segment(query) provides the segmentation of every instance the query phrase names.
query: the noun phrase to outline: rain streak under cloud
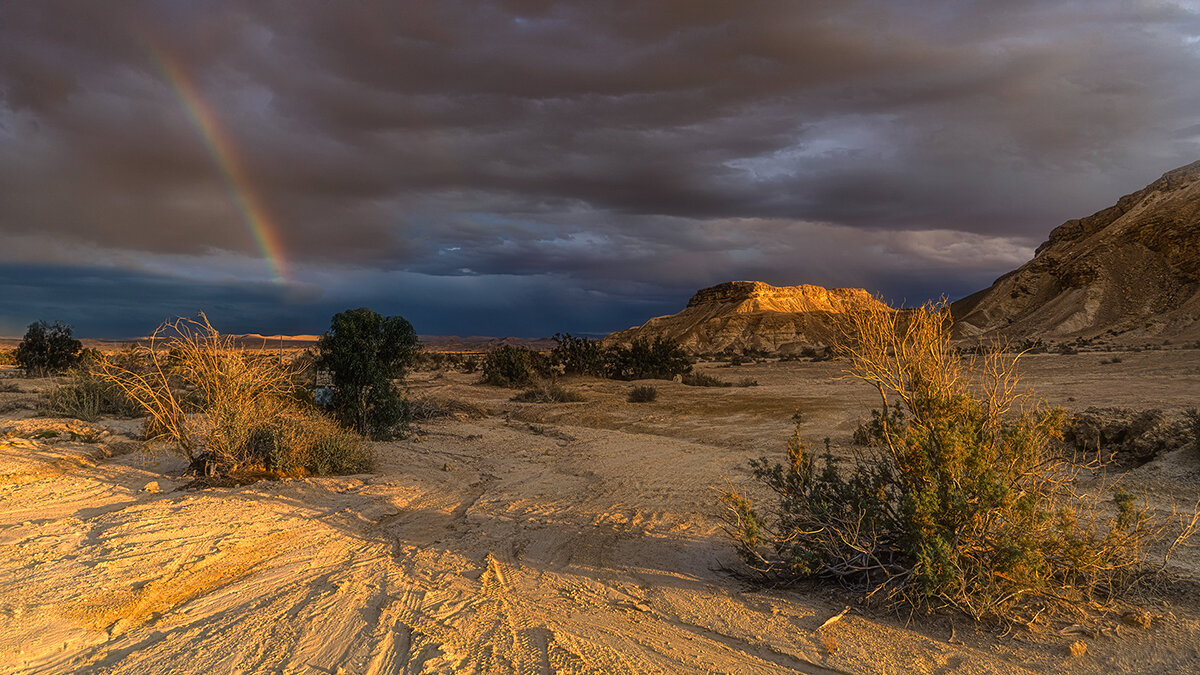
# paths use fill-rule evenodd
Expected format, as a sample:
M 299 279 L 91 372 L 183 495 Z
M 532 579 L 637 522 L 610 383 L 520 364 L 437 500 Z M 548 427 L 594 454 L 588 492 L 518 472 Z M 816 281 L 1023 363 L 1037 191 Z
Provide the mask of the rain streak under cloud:
M 333 312 L 360 305 L 408 317 L 421 333 L 544 335 L 558 331 L 602 333 L 674 311 L 699 287 L 733 279 L 864 287 L 896 303 L 963 296 L 1027 260 L 1052 227 L 1089 214 L 1200 155 L 1200 8 L 1193 2 L 480 2 L 301 1 L 297 2 L 4 3 L 0 15 L 0 334 L 17 334 L 34 319 L 65 320 L 89 337 L 140 334 L 170 315 L 205 311 L 226 331 L 320 333 Z

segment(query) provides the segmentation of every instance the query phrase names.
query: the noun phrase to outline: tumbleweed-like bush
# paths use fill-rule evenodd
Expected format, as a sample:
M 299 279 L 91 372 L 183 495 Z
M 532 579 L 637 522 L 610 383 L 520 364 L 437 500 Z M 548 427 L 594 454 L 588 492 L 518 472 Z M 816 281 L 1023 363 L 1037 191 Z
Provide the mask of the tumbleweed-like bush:
M 798 430 L 788 443 L 786 462 L 752 461 L 753 475 L 775 498 L 765 510 L 734 490 L 722 494 L 727 528 L 741 557 L 751 568 L 771 577 L 833 579 L 864 592 L 870 598 L 913 607 L 954 607 L 976 619 L 1025 620 L 1069 615 L 1114 597 L 1148 572 L 1147 549 L 1166 532 L 1130 494 L 1117 490 L 1109 505 L 1103 497 L 1080 493 L 1073 487 L 1074 467 L 1056 460 L 1050 442 L 1060 431 L 1062 412 L 1040 408 L 1019 392 L 1014 360 L 993 349 L 966 363 L 950 342 L 948 311 L 940 304 L 911 311 L 901 324 L 896 312 L 868 311 L 853 314 L 841 348 L 850 361 L 851 374 L 875 387 L 883 410 L 903 410 L 903 414 L 878 414 L 871 420 L 880 446 L 874 453 L 858 455 L 847 468 L 839 468 L 827 450 L 821 463 L 806 449 Z
M 219 334 L 202 313 L 197 320 L 181 319 L 162 324 L 146 343 L 135 348 L 133 358 L 122 363 L 107 358 L 98 365 L 99 371 L 145 413 L 144 432 L 149 443 L 183 455 L 208 474 L 223 474 L 254 468 L 286 473 L 334 473 L 363 471 L 369 464 L 369 448 L 360 436 L 345 431 L 319 413 L 297 402 L 289 370 L 272 355 L 254 353 L 237 346 L 231 338 Z

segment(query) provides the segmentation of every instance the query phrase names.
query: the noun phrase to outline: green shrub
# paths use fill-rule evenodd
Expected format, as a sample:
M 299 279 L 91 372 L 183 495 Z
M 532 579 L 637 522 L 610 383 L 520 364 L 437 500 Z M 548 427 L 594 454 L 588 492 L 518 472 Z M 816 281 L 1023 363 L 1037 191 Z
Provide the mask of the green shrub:
M 81 342 L 72 337 L 72 330 L 70 326 L 57 322 L 50 324 L 44 321 L 38 321 L 30 325 L 22 341 L 15 350 L 14 358 L 29 377 L 43 377 L 49 374 L 63 371 L 76 363 L 82 347 Z
M 549 403 L 580 402 L 585 400 L 583 396 L 575 391 L 567 389 L 556 383 L 551 383 L 524 391 L 512 398 L 512 401 L 538 403 Z
M 614 379 L 628 380 L 643 379 L 671 379 L 676 375 L 680 375 L 690 372 L 692 368 L 691 360 L 681 347 L 659 336 L 652 342 L 642 338 L 635 339 L 629 347 L 614 347 L 609 350 L 609 375 Z
M 366 308 L 343 311 L 333 317 L 330 329 L 321 338 L 318 344 L 320 366 L 331 371 L 333 390 L 332 408 L 334 416 L 346 427 L 376 440 L 386 440 L 403 433 L 408 421 L 408 410 L 396 381 L 403 380 L 419 349 L 416 335 L 411 324 L 400 316 L 384 317 Z
M 719 378 L 700 372 L 692 372 L 682 376 L 682 383 L 689 386 L 710 387 L 732 387 L 732 383 L 721 380 Z
M 895 397 L 905 412 L 903 420 L 878 414 L 883 449 L 840 470 L 827 449 L 820 466 L 806 449 L 796 429 L 782 464 L 762 458 L 751 463 L 754 477 L 776 496 L 770 510 L 761 513 L 749 499 L 732 491 L 723 494 L 727 529 L 745 563 L 769 576 L 831 578 L 864 590 L 868 595 L 916 606 L 956 608 L 977 619 L 1028 620 L 1040 616 L 1064 616 L 1091 600 L 1114 596 L 1146 569 L 1145 548 L 1162 529 L 1125 494 L 1113 495 L 1118 517 L 1105 521 L 1097 497 L 1076 493 L 1064 477 L 1065 467 L 1052 468 L 1050 443 L 1061 423 L 1062 411 L 1034 409 L 1006 416 L 1017 405 L 1015 364 L 993 351 L 976 371 L 966 367 L 950 343 L 948 314 L 941 307 L 926 307 L 911 313 L 900 326 L 895 313 L 870 310 L 849 315 L 853 329 L 845 347 L 856 376 L 876 386 L 885 407 Z M 982 387 L 972 388 L 972 374 L 982 377 Z
M 657 399 L 658 392 L 655 386 L 647 385 L 633 387 L 630 391 L 628 397 L 628 401 L 632 403 L 639 403 L 652 402 Z
M 565 374 L 588 375 L 598 377 L 606 377 L 610 368 L 608 354 L 599 341 L 581 337 L 575 337 L 569 334 L 557 334 L 553 336 L 556 346 L 551 350 L 550 359 L 553 365 L 558 368 Z
M 485 356 L 482 368 L 484 383 L 496 386 L 517 388 L 524 387 L 531 387 L 540 379 L 550 376 L 550 364 L 548 359 L 543 355 L 526 348 L 509 345 L 503 345 L 491 351 Z
M 895 405 L 883 411 L 876 409 L 871 410 L 869 419 L 859 423 L 853 434 L 853 441 L 856 445 L 880 447 L 886 444 L 885 429 L 889 426 L 893 428 L 902 428 L 905 416 L 901 401 L 897 401 Z

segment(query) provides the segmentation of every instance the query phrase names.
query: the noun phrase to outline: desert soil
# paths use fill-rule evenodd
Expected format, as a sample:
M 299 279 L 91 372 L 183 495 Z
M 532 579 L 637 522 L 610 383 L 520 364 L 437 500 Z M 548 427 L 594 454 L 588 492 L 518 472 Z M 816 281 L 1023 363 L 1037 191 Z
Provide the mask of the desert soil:
M 748 458 L 781 456 L 797 408 L 811 448 L 828 436 L 836 454 L 849 455 L 853 428 L 874 402 L 869 387 L 840 376 L 841 363 L 763 363 L 703 370 L 729 381 L 756 378 L 758 387 L 706 389 L 659 381 L 657 402 L 626 403 L 631 384 L 587 379 L 566 382 L 587 399 L 578 404 L 511 403 L 513 391 L 474 384 L 477 375 L 417 372 L 408 380 L 413 398 L 455 403 L 458 413 L 423 424 L 411 439 L 377 445 L 375 472 L 356 476 L 261 481 L 236 487 L 187 488 L 181 460 L 140 453 L 135 420 L 78 421 L 43 418 L 24 407 L 48 381 L 3 379 L 18 390 L 0 394 L 0 525 L 0 672 L 9 673 L 550 673 L 852 673 L 1195 672 L 1200 662 L 1200 604 L 1189 590 L 1145 602 L 1153 618 L 1150 628 L 1127 626 L 1099 633 L 1072 626 L 1037 632 L 976 628 L 956 616 L 897 616 L 861 606 L 839 589 L 808 586 L 766 588 L 746 582 L 720 526 L 717 494 L 724 486 L 749 487 Z M 1038 355 L 1024 359 L 1025 381 L 1050 403 L 1078 409 L 1094 406 L 1160 407 L 1176 415 L 1200 399 L 1200 350 L 1123 353 L 1121 363 L 1101 364 L 1112 354 Z M 1194 503 L 1200 483 L 1200 458 L 1185 448 L 1132 471 L 1122 480 L 1159 510 Z M 1184 549 L 1171 562 L 1171 572 L 1191 581 L 1200 562 L 1195 549 Z M 1068 646 L 1080 640 L 1087 646 L 1083 656 L 1069 656 Z M 849 605 L 845 618 L 820 628 Z

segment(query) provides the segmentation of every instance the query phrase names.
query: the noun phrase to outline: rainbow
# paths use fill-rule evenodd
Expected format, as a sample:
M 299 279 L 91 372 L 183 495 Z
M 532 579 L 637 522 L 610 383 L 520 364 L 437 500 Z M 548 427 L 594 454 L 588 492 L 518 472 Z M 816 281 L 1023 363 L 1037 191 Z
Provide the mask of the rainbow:
M 208 151 L 220 170 L 234 202 L 242 214 L 245 223 L 267 262 L 276 281 L 282 283 L 288 282 L 288 267 L 284 257 L 278 227 L 256 191 L 248 173 L 236 150 L 232 137 L 222 126 L 212 109 L 206 104 L 193 80 L 164 50 L 156 48 L 149 40 L 141 40 L 151 60 L 163 75 L 178 97 L 191 121 L 203 139 Z

